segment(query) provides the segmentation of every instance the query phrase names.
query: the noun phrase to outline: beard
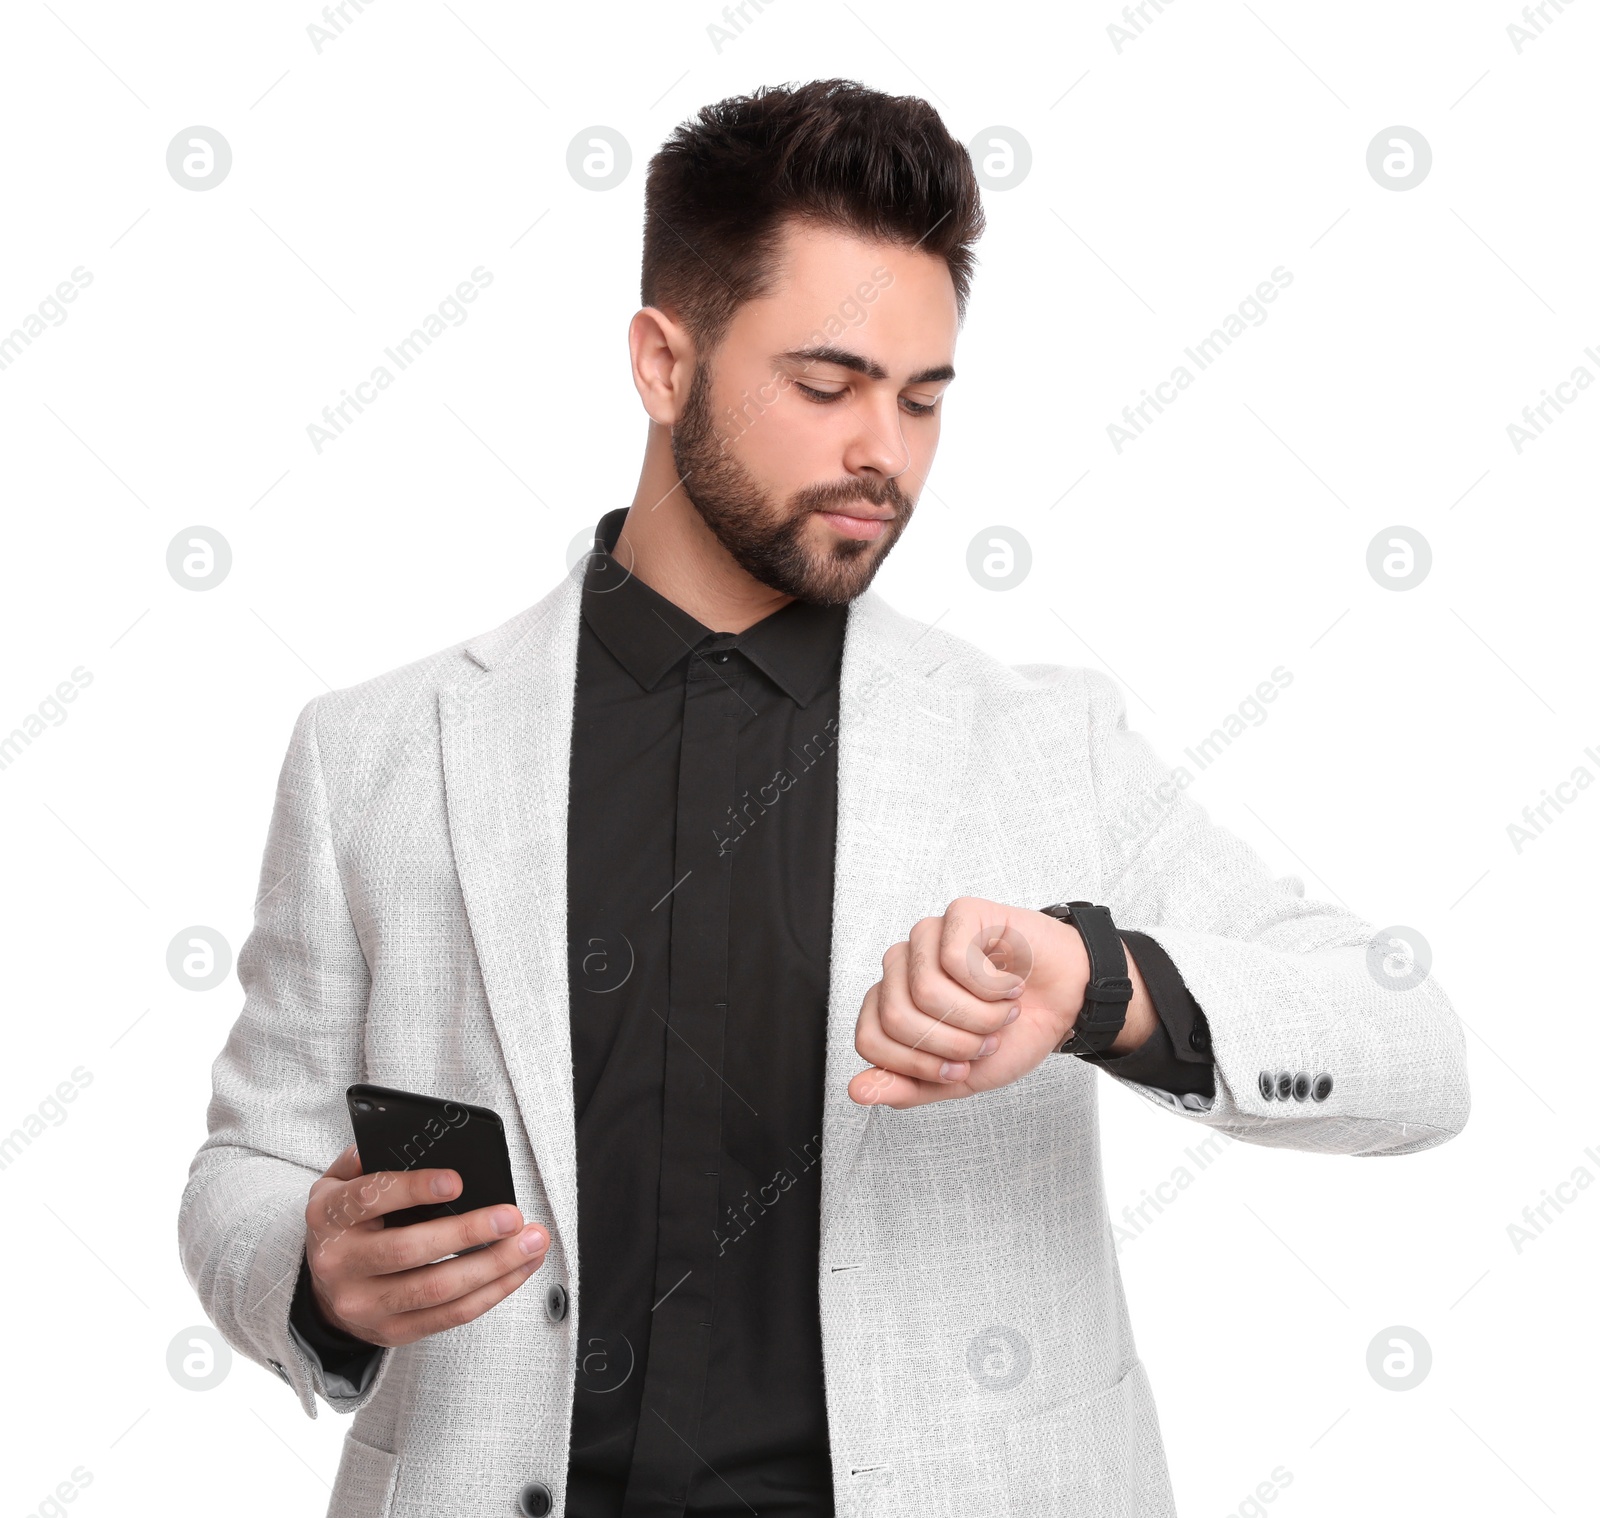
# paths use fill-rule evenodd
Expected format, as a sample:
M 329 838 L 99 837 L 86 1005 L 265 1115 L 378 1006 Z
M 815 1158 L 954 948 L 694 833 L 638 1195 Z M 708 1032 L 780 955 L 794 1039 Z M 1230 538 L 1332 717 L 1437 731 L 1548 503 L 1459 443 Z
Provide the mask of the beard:
M 863 478 L 801 488 L 780 505 L 725 448 L 711 417 L 709 364 L 702 362 L 696 370 L 681 418 L 672 433 L 672 449 L 681 487 L 700 517 L 737 564 L 757 581 L 798 600 L 829 605 L 848 603 L 865 591 L 910 519 L 915 505 L 892 478 Z M 839 539 L 820 552 L 807 546 L 803 534 L 813 512 L 866 501 L 876 507 L 892 506 L 895 512 L 874 540 Z

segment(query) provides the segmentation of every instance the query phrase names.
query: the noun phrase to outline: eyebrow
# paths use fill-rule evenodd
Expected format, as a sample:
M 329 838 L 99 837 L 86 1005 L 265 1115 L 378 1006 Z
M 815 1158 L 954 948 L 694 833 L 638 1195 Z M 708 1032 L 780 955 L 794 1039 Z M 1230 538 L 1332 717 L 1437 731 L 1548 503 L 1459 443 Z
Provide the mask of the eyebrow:
M 889 377 L 888 372 L 877 362 L 832 345 L 791 350 L 776 356 L 775 361 L 826 363 L 847 369 L 875 380 L 883 380 Z M 953 366 L 946 364 L 927 368 L 909 377 L 906 384 L 934 383 L 953 380 L 955 373 Z

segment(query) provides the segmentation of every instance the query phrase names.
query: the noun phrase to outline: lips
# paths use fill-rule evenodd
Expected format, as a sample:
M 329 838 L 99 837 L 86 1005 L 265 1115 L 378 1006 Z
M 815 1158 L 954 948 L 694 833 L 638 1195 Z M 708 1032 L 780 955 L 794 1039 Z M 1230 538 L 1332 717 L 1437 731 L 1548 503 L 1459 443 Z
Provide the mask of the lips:
M 885 515 L 865 511 L 858 507 L 853 510 L 820 510 L 817 514 L 825 517 L 832 532 L 844 538 L 862 541 L 874 541 L 884 538 L 888 531 L 888 522 L 893 514 Z
M 871 520 L 886 521 L 892 519 L 895 514 L 893 508 L 875 509 L 859 506 L 840 507 L 818 508 L 828 514 L 849 517 L 861 520 Z

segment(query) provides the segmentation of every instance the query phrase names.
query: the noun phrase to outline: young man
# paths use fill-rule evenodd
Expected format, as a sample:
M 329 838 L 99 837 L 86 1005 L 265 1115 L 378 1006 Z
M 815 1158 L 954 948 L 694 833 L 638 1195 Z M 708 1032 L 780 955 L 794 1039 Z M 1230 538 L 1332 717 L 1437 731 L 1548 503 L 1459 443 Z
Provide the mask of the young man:
M 911 518 L 935 451 L 983 213 L 967 155 L 925 103 L 831 81 L 721 102 L 676 132 L 649 167 L 641 310 L 630 327 L 633 376 L 651 425 L 634 503 L 602 515 L 584 568 L 496 630 L 303 708 L 282 773 L 252 934 L 238 960 L 247 1002 L 214 1071 L 215 1093 L 179 1218 L 184 1268 L 228 1342 L 289 1382 L 305 1407 L 355 1412 L 330 1510 L 341 1518 L 525 1515 L 1171 1514 L 1157 1415 L 1128 1322 L 1100 1175 L 1094 1066 L 1181 1119 L 1260 1144 L 1348 1154 L 1406 1154 L 1458 1133 L 1469 1108 L 1460 1027 L 1432 979 L 1398 992 L 1368 973 L 1369 925 L 1300 895 L 1174 786 L 1100 673 L 1048 665 L 1010 666 L 889 608 L 868 585 Z M 488 1104 L 505 1117 L 518 1202 L 385 1232 L 382 1213 L 454 1193 L 451 1173 L 420 1169 L 362 1185 L 342 1095 L 357 1080 Z

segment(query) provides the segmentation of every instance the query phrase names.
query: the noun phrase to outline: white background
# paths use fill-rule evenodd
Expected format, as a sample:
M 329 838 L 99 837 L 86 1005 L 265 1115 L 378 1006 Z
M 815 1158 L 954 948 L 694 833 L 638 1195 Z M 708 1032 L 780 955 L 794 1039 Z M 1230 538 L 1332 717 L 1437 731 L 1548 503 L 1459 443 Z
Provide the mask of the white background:
M 1366 1161 L 1231 1146 L 1121 1252 L 1137 1340 L 1153 1378 L 1181 1514 L 1236 1515 L 1279 1467 L 1269 1511 L 1283 1515 L 1592 1512 L 1597 1188 L 1585 1189 L 1518 1253 L 1507 1227 L 1579 1167 L 1600 1178 L 1591 925 L 1599 795 L 1589 789 L 1518 853 L 1506 828 L 1600 746 L 1592 660 L 1596 392 L 1580 397 L 1519 454 L 1506 428 L 1600 344 L 1593 288 L 1596 10 L 1572 5 L 1517 51 L 1512 4 L 1176 0 L 1117 51 L 1110 3 L 1033 10 L 777 0 L 718 50 L 712 3 L 530 8 L 477 0 L 378 0 L 318 53 L 308 4 L 138 6 L 16 0 L 2 22 L 0 335 L 82 267 L 93 283 L 0 372 L 5 559 L 0 735 L 23 722 L 80 665 L 93 680 L 0 774 L 8 1010 L 0 1136 L 25 1122 L 79 1066 L 91 1079 L 0 1172 L 8 1362 L 4 1512 L 31 1515 L 65 1481 L 79 1513 L 321 1514 L 345 1423 L 306 1419 L 278 1379 L 239 1357 L 215 1391 L 185 1389 L 166 1370 L 168 1344 L 204 1317 L 179 1268 L 174 1221 L 217 1053 L 242 1000 L 236 978 L 195 993 L 167 974 L 167 944 L 191 924 L 244 940 L 278 767 L 301 705 L 492 626 L 546 593 L 575 535 L 631 498 L 645 424 L 625 368 L 625 326 L 636 304 L 644 165 L 666 133 L 702 104 L 764 83 L 840 74 L 932 100 L 961 141 L 1001 124 L 1031 145 L 1027 178 L 985 198 L 990 221 L 931 486 L 876 585 L 893 604 L 1013 660 L 1096 664 L 1122 681 L 1132 722 L 1175 764 L 1281 664 L 1293 684 L 1197 781 L 1193 795 L 1311 894 L 1422 932 L 1468 1032 L 1474 1113 L 1463 1136 L 1426 1154 Z M 494 277 L 469 314 L 320 455 L 305 428 L 479 265 Z M 1105 1083 L 1105 1150 L 1113 1214 L 1170 1175 L 1200 1134 Z M 1279 265 L 1294 276 L 1267 315 L 1121 454 L 1106 427 Z M 567 144 L 597 123 L 628 139 L 634 165 L 614 191 L 585 190 L 566 171 Z M 198 524 L 229 540 L 234 568 L 216 590 L 185 590 L 166 570 L 168 542 Z M 1366 569 L 1368 542 L 1394 524 L 1426 537 L 1434 567 L 1415 590 L 1387 590 Z M 197 194 L 168 174 L 168 142 L 199 123 L 232 145 L 229 177 Z M 1368 173 L 1368 142 L 1398 123 L 1432 144 L 1427 180 L 1396 193 Z M 967 545 L 997 524 L 1028 539 L 1032 573 L 1000 594 L 967 573 Z M 1407 1393 L 1374 1382 L 1367 1345 L 1394 1324 L 1431 1344 L 1432 1373 Z

